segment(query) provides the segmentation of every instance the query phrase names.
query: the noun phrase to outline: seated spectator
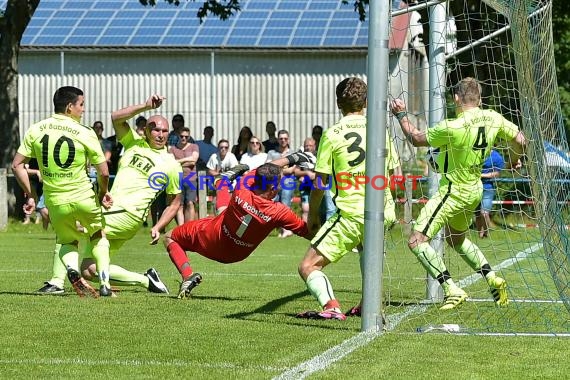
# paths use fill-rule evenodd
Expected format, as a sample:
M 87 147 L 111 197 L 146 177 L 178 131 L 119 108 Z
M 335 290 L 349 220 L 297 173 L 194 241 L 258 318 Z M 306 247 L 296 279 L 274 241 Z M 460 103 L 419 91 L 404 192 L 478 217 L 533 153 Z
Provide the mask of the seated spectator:
M 231 151 L 235 156 L 238 161 L 241 160 L 242 155 L 246 153 L 248 149 L 249 143 L 253 135 L 252 131 L 248 126 L 244 126 L 240 131 L 236 145 L 233 146 Z
M 276 126 L 274 122 L 269 120 L 266 124 L 266 132 L 268 136 L 267 140 L 263 141 L 264 150 L 267 152 L 277 149 L 279 145 L 277 137 L 275 136 L 276 132 Z
M 267 161 L 267 155 L 264 151 L 264 147 L 256 136 L 254 136 L 250 139 L 247 153 L 243 155 L 239 163 L 248 165 L 250 171 L 251 170 L 255 169 L 263 164 Z
M 218 142 L 218 152 L 211 156 L 207 163 L 208 173 L 211 176 L 216 176 L 225 171 L 239 164 L 239 163 L 234 154 L 229 151 L 229 140 L 223 139 Z M 220 189 L 216 189 L 216 211 L 219 215 L 228 206 L 230 198 L 230 193 L 228 187 L 224 187 Z
M 180 130 L 178 145 L 170 147 L 169 151 L 173 154 L 177 161 L 182 167 L 184 177 L 189 179 L 190 185 L 187 181 L 181 182 L 182 188 L 182 201 L 181 206 L 176 216 L 176 221 L 179 226 L 188 221 L 196 219 L 195 204 L 197 201 L 198 180 L 196 170 L 196 165 L 199 155 L 199 149 L 197 144 L 192 144 L 188 142 L 190 138 L 190 129 L 185 127 Z

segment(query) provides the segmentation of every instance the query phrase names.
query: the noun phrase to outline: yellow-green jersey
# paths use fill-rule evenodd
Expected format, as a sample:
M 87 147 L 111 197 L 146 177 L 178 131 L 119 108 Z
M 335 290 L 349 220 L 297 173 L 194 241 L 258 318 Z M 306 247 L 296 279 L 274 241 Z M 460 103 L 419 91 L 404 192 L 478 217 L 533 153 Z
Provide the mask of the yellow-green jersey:
M 90 128 L 81 124 L 68 116 L 59 114 L 54 115 L 31 126 L 25 135 L 23 141 L 17 152 L 25 156 L 37 159 L 43 180 L 43 190 L 47 199 L 51 205 L 58 205 L 67 204 L 86 199 L 94 196 L 94 192 L 86 170 L 87 160 L 95 166 L 106 161 L 99 141 L 94 131 Z
M 321 139 L 317 153 L 317 160 L 314 171 L 330 175 L 331 181 L 331 190 L 335 204 L 343 216 L 352 218 L 362 223 L 364 222 L 365 191 L 364 176 L 366 176 L 365 168 L 366 164 L 366 117 L 359 115 L 352 115 L 344 117 L 336 124 L 326 130 Z M 386 143 L 388 154 L 386 161 L 386 173 L 385 178 L 389 178 L 388 169 L 393 169 L 398 166 L 398 159 L 395 155 L 395 149 L 391 141 L 387 136 Z M 389 193 L 389 185 L 385 190 Z M 383 185 L 379 181 L 379 186 Z
M 435 126 L 427 129 L 427 141 L 430 146 L 439 148 L 439 154 L 437 158 L 437 169 L 442 175 L 440 185 L 444 186 L 450 183 L 455 185 L 468 187 L 481 186 L 480 177 L 483 162 L 489 155 L 497 138 L 510 142 L 518 133 L 518 127 L 493 110 L 483 110 L 479 108 L 474 108 L 460 113 L 457 118 L 442 121 Z
M 124 148 L 124 152 L 119 162 L 118 170 L 111 191 L 115 206 L 121 208 L 138 217 L 142 220 L 146 219 L 147 212 L 152 202 L 163 189 L 168 194 L 176 195 L 181 192 L 179 183 L 182 170 L 181 166 L 175 159 L 173 155 L 168 152 L 166 147 L 158 150 L 150 147 L 146 140 L 140 137 L 131 128 L 120 141 Z

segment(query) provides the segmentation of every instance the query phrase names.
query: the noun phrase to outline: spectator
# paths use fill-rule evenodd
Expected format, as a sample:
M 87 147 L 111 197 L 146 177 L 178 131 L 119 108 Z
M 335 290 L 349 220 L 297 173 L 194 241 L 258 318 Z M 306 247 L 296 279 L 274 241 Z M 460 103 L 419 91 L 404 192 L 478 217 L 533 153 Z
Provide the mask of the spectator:
M 178 144 L 179 140 L 179 136 L 181 129 L 185 127 L 185 122 L 184 118 L 181 114 L 177 114 L 173 116 L 172 121 L 172 126 L 173 130 L 169 133 L 168 138 L 167 144 L 170 149 L 171 146 L 175 146 Z M 188 142 L 193 143 L 195 143 L 194 142 L 193 138 Z
M 226 171 L 239 164 L 238 160 L 233 153 L 229 152 L 229 140 L 223 139 L 218 142 L 218 152 L 211 156 L 207 163 L 208 173 L 211 176 L 218 176 L 221 172 Z M 216 210 L 217 214 L 221 213 L 228 206 L 230 197 L 229 189 L 226 187 L 220 189 L 216 189 Z
M 100 121 L 95 121 L 92 126 L 92 127 L 95 132 L 100 143 L 106 159 L 109 167 L 111 164 L 112 149 L 112 145 L 108 140 L 104 139 L 102 135 L 104 130 L 104 126 L 102 122 Z
M 203 131 L 204 140 L 195 141 L 199 148 L 199 159 L 197 163 L 197 170 L 207 170 L 206 164 L 211 156 L 217 152 L 217 147 L 212 143 L 212 139 L 214 135 L 214 129 L 210 126 L 206 126 Z
M 264 151 L 264 147 L 256 136 L 252 136 L 249 145 L 247 153 L 243 155 L 239 163 L 248 165 L 249 169 L 251 170 L 255 169 L 265 163 L 267 159 L 267 155 Z
M 145 128 L 147 124 L 147 120 L 144 116 L 140 116 L 136 119 L 135 123 L 136 127 L 136 132 L 139 136 L 144 137 L 145 135 Z
M 312 130 L 312 137 L 315 141 L 316 148 L 317 152 L 319 147 L 321 137 L 323 133 L 323 127 L 319 125 L 315 125 Z
M 182 167 L 184 178 L 188 178 L 188 184 L 187 181 L 182 182 L 182 201 L 180 209 L 176 216 L 176 221 L 179 226 L 187 221 L 196 219 L 195 206 L 197 199 L 197 194 L 198 182 L 196 170 L 196 165 L 199 155 L 199 149 L 197 144 L 192 144 L 188 142 L 190 138 L 190 129 L 185 127 L 180 130 L 178 145 L 170 147 L 169 151 L 173 154 L 177 161 Z
M 274 122 L 269 120 L 266 124 L 266 132 L 268 136 L 267 140 L 263 141 L 263 144 L 265 152 L 269 152 L 269 151 L 277 149 L 279 145 L 277 138 L 275 135 L 276 133 L 276 126 Z
M 244 126 L 240 131 L 237 142 L 237 144 L 233 146 L 231 151 L 234 155 L 238 161 L 241 160 L 242 155 L 248 151 L 249 143 L 253 135 L 252 131 L 248 126 Z
M 43 191 L 43 182 L 40 170 L 39 171 L 38 161 L 34 158 L 29 161 L 25 166 L 26 171 L 29 177 L 32 192 L 30 195 L 34 200 L 36 204 L 39 204 Z M 36 210 L 29 209 L 28 212 L 24 212 L 24 219 L 23 224 L 29 224 L 31 221 L 32 214 L 35 210 L 36 212 L 35 224 L 39 224 L 42 218 L 42 216 L 37 206 L 36 205 Z
M 496 191 L 496 187 L 494 179 L 500 177 L 500 171 L 504 169 L 505 163 L 501 154 L 497 150 L 492 149 L 490 154 L 483 163 L 481 175 L 481 179 L 483 186 L 483 194 L 478 208 L 476 212 L 476 225 L 480 238 L 484 238 L 488 237 L 489 228 L 495 227 L 491 221 L 490 216 Z
M 285 204 L 290 209 L 296 184 L 296 179 L 294 175 L 295 165 L 293 165 L 283 169 L 283 177 L 278 194 L 275 200 Z M 292 153 L 289 146 L 289 133 L 285 130 L 279 130 L 278 135 L 279 147 L 275 150 L 269 151 L 267 155 L 267 162 L 274 161 L 281 157 L 284 157 Z M 282 229 L 279 234 L 279 238 L 285 238 L 294 235 L 290 230 Z
M 314 165 L 307 164 L 303 166 L 297 166 L 294 173 L 299 180 L 300 183 L 299 188 L 301 198 L 302 220 L 307 222 L 309 210 L 309 197 L 313 181 L 315 178 Z M 316 156 L 315 144 L 315 140 L 311 137 L 305 139 L 303 147 L 303 151 L 306 153 L 310 153 L 312 156 Z

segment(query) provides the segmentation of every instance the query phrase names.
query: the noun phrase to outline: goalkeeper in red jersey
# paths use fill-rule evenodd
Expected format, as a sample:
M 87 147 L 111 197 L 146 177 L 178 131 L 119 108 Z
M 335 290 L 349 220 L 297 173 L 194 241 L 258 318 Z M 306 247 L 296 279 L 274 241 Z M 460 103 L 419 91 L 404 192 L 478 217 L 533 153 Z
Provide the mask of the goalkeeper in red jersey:
M 178 298 L 188 298 L 191 290 L 201 282 L 203 276 L 193 272 L 185 251 L 192 251 L 212 260 L 225 264 L 238 262 L 246 259 L 270 233 L 275 228 L 285 228 L 302 237 L 306 237 L 308 233 L 307 225 L 288 206 L 272 201 L 278 192 L 282 174 L 282 167 L 307 162 L 311 158 L 300 151 L 265 164 L 254 170 L 245 173 L 237 183 L 228 207 L 217 216 L 188 222 L 168 232 L 165 236 L 165 245 L 172 261 L 182 276 L 183 281 L 180 287 Z M 230 181 L 240 174 L 236 172 L 226 179 Z

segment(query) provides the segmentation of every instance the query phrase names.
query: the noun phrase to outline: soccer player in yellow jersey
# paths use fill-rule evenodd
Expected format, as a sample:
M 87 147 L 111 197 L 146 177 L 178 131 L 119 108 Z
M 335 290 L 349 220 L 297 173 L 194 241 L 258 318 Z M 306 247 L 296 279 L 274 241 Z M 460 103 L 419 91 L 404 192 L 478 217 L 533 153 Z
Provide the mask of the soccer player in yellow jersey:
M 299 273 L 311 293 L 318 301 L 322 307 L 323 311 L 309 311 L 298 314 L 298 318 L 330 319 L 345 320 L 346 316 L 341 312 L 339 302 L 335 297 L 329 279 L 321 270 L 330 263 L 338 261 L 351 250 L 362 246 L 364 230 L 365 189 L 362 183 L 357 184 L 354 178 L 365 174 L 366 142 L 366 122 L 365 110 L 367 103 L 367 84 L 357 77 L 349 77 L 340 82 L 336 88 L 337 105 L 343 116 L 341 120 L 325 131 L 321 138 L 315 168 L 315 180 L 310 194 L 308 224 L 310 236 L 316 233 L 305 256 L 299 265 Z M 331 190 L 338 211 L 320 227 L 319 210 L 325 187 L 330 176 L 332 181 Z M 395 219 L 395 211 L 390 189 L 385 190 L 385 226 L 393 225 Z M 393 146 L 387 138 L 386 143 L 389 154 L 386 160 L 386 172 L 398 166 Z
M 157 108 L 162 104 L 164 97 L 154 94 L 143 103 L 133 105 L 114 111 L 111 116 L 117 138 L 124 147 L 124 153 L 121 159 L 111 192 L 114 202 L 111 208 L 102 212 L 105 219 L 107 237 L 110 243 L 112 257 L 124 243 L 134 237 L 146 219 L 151 203 L 163 190 L 167 195 L 168 204 L 157 223 L 150 231 L 151 244 L 156 244 L 160 236 L 160 230 L 164 229 L 175 216 L 180 206 L 181 192 L 179 182 L 182 167 L 167 150 L 166 146 L 169 129 L 168 120 L 161 115 L 154 115 L 148 118 L 144 131 L 144 136 L 140 136 L 126 122 L 140 113 Z M 113 263 L 110 267 L 110 280 L 113 285 L 136 285 L 141 286 L 155 293 L 168 293 L 167 289 L 160 279 L 155 269 L 151 268 L 144 274 L 131 272 Z M 99 266 L 90 253 L 90 248 L 88 243 L 81 267 L 83 277 L 89 280 L 96 280 Z M 63 285 L 63 279 L 60 268 L 54 267 L 53 277 L 47 284 Z
M 13 160 L 12 168 L 19 183 L 28 197 L 31 192 L 29 179 L 24 165 L 32 158 L 37 158 L 43 179 L 46 205 L 50 211 L 51 222 L 57 235 L 57 243 L 61 245 L 58 255 L 65 266 L 68 278 L 79 295 L 96 295 L 93 288 L 80 277 L 78 258 L 78 240 L 83 237 L 76 227 L 77 220 L 85 227 L 89 236 L 93 254 L 99 268 L 100 296 L 111 296 L 109 277 L 109 243 L 103 231 L 104 223 L 99 204 L 87 174 L 86 165 L 88 159 L 97 169 L 99 185 L 99 199 L 105 208 L 111 207 L 112 199 L 108 191 L 109 174 L 107 164 L 98 139 L 94 130 L 79 123 L 84 110 L 84 95 L 82 90 L 69 86 L 58 88 L 53 97 L 54 115 L 31 126 L 27 132 Z
M 446 241 L 454 248 L 473 270 L 481 274 L 486 280 L 497 306 L 508 305 L 506 281 L 494 272 L 480 249 L 465 236 L 471 222 L 474 211 L 481 200 L 483 190 L 480 175 L 483 162 L 492 149 L 496 139 L 501 139 L 509 144 L 507 168 L 516 166 L 526 143 L 523 133 L 512 123 L 495 111 L 481 109 L 481 86 L 475 79 L 467 77 L 461 80 L 454 89 L 454 101 L 457 108 L 457 118 L 444 120 L 423 132 L 417 129 L 407 116 L 405 103 L 400 99 L 393 100 L 390 105 L 391 110 L 398 120 L 404 134 L 414 146 L 430 146 L 439 148 L 437 167 L 442 176 L 437 193 L 431 197 L 418 216 L 408 243 L 409 247 L 430 275 L 440 283 L 444 292 L 444 302 L 440 309 L 445 310 L 453 309 L 465 301 L 468 296 L 466 292 L 455 284 L 442 259 L 428 243 L 441 229 L 445 228 Z

